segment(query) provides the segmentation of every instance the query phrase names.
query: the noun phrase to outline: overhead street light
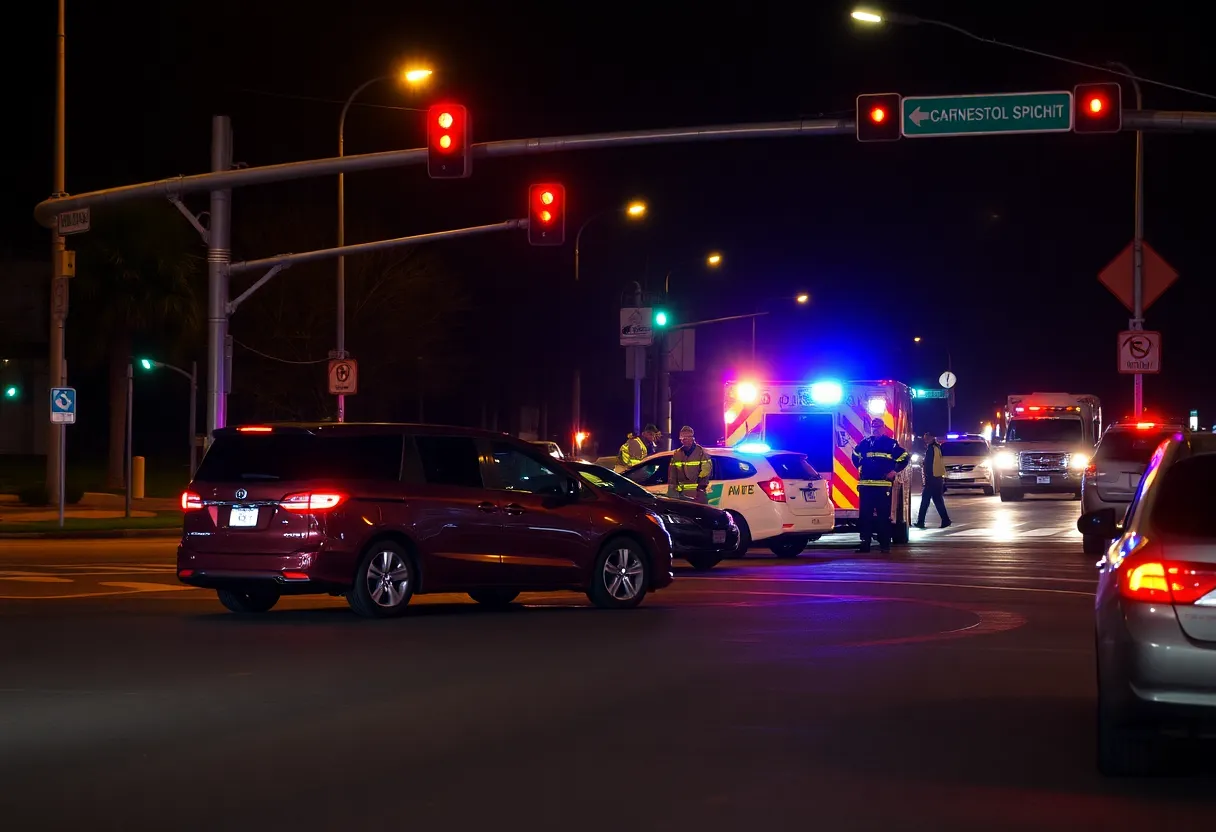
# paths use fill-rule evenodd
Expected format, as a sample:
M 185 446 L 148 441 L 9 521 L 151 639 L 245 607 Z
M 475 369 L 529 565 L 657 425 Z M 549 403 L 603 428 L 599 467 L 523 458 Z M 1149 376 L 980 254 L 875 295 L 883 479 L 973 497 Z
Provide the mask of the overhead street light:
M 344 130 L 347 114 L 354 101 L 365 89 L 381 81 L 397 79 L 409 86 L 417 86 L 430 79 L 434 72 L 430 68 L 420 67 L 407 67 L 395 74 L 375 77 L 363 83 L 350 94 L 341 111 L 338 128 L 338 158 L 344 157 Z M 336 337 L 337 357 L 346 358 L 345 343 L 346 294 L 345 287 L 345 268 L 344 257 L 340 256 L 337 259 L 337 326 Z M 338 212 L 337 245 L 340 249 L 345 243 L 345 205 L 344 174 L 338 173 Z M 337 397 L 337 421 L 341 422 L 345 420 L 345 396 L 340 393 Z
M 721 264 L 722 260 L 722 255 L 715 252 L 708 255 L 706 261 L 709 266 L 715 267 Z
M 634 201 L 629 204 L 626 209 L 626 214 L 633 218 L 639 218 L 645 215 L 647 208 L 647 204 L 642 201 Z

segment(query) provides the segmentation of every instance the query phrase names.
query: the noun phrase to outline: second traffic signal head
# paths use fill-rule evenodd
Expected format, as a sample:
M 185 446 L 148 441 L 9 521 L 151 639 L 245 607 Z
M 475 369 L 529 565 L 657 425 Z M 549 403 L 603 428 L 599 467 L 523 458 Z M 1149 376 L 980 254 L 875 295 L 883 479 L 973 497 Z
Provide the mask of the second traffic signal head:
M 533 184 L 529 188 L 529 211 L 528 240 L 531 245 L 540 246 L 559 246 L 564 243 L 566 220 L 566 196 L 564 186 L 556 183 Z
M 466 107 L 455 104 L 440 104 L 429 107 L 427 116 L 428 156 L 428 175 L 432 178 L 466 178 L 471 175 L 472 159 L 472 147 L 470 118 Z
M 1121 85 L 1115 81 L 1103 83 L 1083 84 L 1075 86 L 1073 96 L 1073 130 L 1077 133 L 1112 133 L 1121 131 Z
M 901 139 L 900 110 L 901 95 L 895 93 L 867 94 L 859 95 L 856 100 L 856 139 L 862 142 L 893 141 Z
M 661 329 L 666 328 L 670 322 L 670 318 L 668 312 L 663 309 L 657 309 L 654 311 L 653 322 L 654 327 Z

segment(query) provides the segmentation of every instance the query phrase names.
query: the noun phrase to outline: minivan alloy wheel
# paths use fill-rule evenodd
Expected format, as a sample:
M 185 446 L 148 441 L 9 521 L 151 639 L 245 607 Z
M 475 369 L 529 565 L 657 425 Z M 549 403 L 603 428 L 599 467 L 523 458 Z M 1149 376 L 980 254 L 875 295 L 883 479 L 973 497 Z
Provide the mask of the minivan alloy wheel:
M 644 567 L 638 554 L 630 548 L 620 547 L 609 553 L 604 563 L 603 574 L 604 585 L 612 598 L 619 601 L 630 601 L 642 590 L 642 579 L 644 575 Z
M 366 573 L 366 585 L 368 594 L 378 606 L 389 608 L 398 606 L 407 595 L 410 589 L 411 570 L 400 553 L 386 549 L 373 556 Z

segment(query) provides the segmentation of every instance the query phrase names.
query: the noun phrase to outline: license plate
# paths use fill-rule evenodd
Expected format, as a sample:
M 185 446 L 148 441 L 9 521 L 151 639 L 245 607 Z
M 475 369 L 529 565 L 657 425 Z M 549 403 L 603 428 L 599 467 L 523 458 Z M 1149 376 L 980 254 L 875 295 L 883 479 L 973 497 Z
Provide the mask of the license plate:
M 803 491 L 804 496 L 804 500 L 808 502 L 813 502 L 815 499 L 814 494 L 815 492 L 812 488 L 807 490 Z
M 255 507 L 235 507 L 231 509 L 229 523 L 229 527 L 234 528 L 248 528 L 257 526 L 258 516 L 258 509 Z
M 1036 484 L 1051 484 L 1051 478 L 1047 476 L 1040 476 L 1036 478 Z
M 721 544 L 726 542 L 726 534 L 725 530 L 716 530 L 712 532 L 712 539 L 714 544 Z

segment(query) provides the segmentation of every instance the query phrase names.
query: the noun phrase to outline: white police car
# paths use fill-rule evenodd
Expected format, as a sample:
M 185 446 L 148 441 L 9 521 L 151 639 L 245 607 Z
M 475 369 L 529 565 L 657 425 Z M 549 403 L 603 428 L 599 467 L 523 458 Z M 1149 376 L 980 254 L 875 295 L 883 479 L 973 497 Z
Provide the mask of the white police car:
M 812 541 L 834 530 L 835 516 L 829 485 L 809 463 L 805 454 L 771 449 L 764 444 L 747 443 L 731 448 L 705 448 L 714 463 L 708 494 L 709 504 L 726 511 L 733 516 L 740 530 L 739 556 L 743 556 L 752 542 L 764 543 L 778 557 L 796 557 Z M 674 452 L 663 452 L 652 456 L 625 472 L 625 476 L 656 494 L 667 494 L 669 463 Z

